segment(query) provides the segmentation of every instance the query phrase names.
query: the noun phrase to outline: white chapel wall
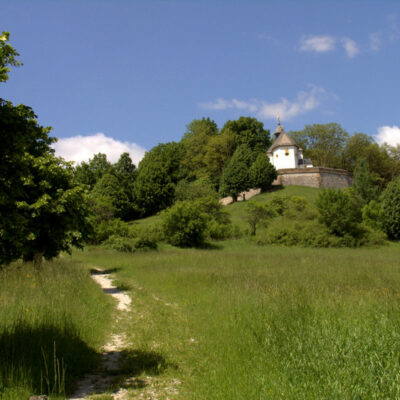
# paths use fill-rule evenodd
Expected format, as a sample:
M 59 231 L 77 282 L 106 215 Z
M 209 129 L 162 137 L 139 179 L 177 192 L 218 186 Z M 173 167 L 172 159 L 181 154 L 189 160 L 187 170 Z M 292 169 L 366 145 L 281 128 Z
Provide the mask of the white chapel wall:
M 273 164 L 277 170 L 280 169 L 297 168 L 297 152 L 295 147 L 278 147 L 273 152 Z

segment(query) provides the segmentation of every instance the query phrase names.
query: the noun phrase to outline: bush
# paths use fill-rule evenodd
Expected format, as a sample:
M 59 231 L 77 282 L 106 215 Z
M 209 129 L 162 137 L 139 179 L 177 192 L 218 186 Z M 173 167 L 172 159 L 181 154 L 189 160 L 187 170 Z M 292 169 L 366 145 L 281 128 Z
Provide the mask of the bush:
M 288 199 L 287 197 L 279 196 L 274 196 L 269 202 L 268 204 L 269 208 L 273 211 L 278 215 L 283 215 L 286 210 L 287 210 L 288 206 Z
M 362 236 L 363 231 L 360 225 L 362 218 L 361 207 L 361 203 L 359 199 L 355 194 L 353 190 L 349 189 L 342 190 L 340 189 L 324 189 L 320 191 L 317 201 L 317 206 L 319 214 L 319 221 L 326 226 L 330 233 L 340 237 L 345 237 L 350 236 L 355 238 Z
M 204 243 L 208 219 L 207 215 L 199 208 L 198 203 L 189 201 L 184 201 L 178 202 L 172 207 L 163 213 L 163 232 L 167 242 L 173 245 L 181 247 L 194 247 L 199 246 Z
M 341 237 L 332 234 L 321 224 L 317 221 L 294 221 L 285 217 L 276 218 L 265 230 L 260 230 L 255 239 L 256 243 L 260 245 L 273 244 L 287 246 L 312 247 L 321 247 L 325 248 L 330 247 L 354 247 L 379 245 L 385 243 L 385 235 L 380 232 L 377 232 L 369 228 L 364 228 L 364 234 L 360 237 L 354 237 L 348 234 Z
M 396 240 L 400 239 L 400 178 L 397 179 L 389 183 L 382 195 L 382 225 L 384 230 L 387 234 L 389 238 Z
M 129 225 L 119 219 L 114 219 L 112 220 L 104 220 L 93 226 L 93 232 L 90 238 L 89 242 L 92 244 L 100 244 L 106 240 L 111 236 L 114 235 L 122 237 L 129 237 Z
M 382 223 L 382 209 L 381 204 L 373 200 L 363 207 L 362 211 L 362 215 L 363 223 L 372 228 L 375 230 L 383 230 Z
M 122 252 L 134 253 L 139 250 L 150 250 L 157 249 L 157 242 L 153 239 L 145 235 L 134 238 L 117 236 L 118 235 L 111 235 L 108 239 L 104 244 L 108 247 L 115 250 Z

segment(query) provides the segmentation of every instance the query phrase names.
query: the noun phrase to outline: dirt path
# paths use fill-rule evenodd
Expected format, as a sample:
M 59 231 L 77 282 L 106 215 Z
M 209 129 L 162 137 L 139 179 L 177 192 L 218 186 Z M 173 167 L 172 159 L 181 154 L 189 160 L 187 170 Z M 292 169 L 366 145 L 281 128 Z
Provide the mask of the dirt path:
M 122 351 L 126 348 L 126 337 L 124 333 L 114 333 L 103 348 L 101 368 L 96 374 L 88 374 L 78 385 L 76 392 L 69 398 L 72 400 L 83 400 L 88 396 L 101 393 L 107 390 L 112 382 L 112 373 L 116 371 L 120 368 L 120 364 Z M 131 299 L 127 294 L 121 292 L 117 287 L 112 284 L 112 280 L 108 271 L 96 270 L 92 274 L 92 278 L 100 285 L 105 293 L 109 294 L 117 300 L 117 309 L 121 311 L 130 311 Z M 124 398 L 125 389 L 119 391 L 111 395 L 115 400 Z

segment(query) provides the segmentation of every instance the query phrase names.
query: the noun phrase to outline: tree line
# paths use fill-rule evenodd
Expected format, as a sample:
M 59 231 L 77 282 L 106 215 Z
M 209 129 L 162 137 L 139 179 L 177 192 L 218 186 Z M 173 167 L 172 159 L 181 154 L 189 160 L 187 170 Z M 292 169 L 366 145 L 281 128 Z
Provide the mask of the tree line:
M 179 142 L 160 143 L 147 152 L 136 168 L 128 153 L 123 153 L 117 163 L 111 164 L 105 154 L 97 154 L 91 159 L 76 166 L 56 156 L 50 145 L 57 139 L 50 137 L 51 128 L 39 126 L 33 109 L 24 105 L 14 105 L 9 101 L 0 98 L 1 144 L 0 150 L 0 265 L 19 258 L 40 263 L 42 257 L 52 258 L 62 251 L 69 251 L 72 246 L 80 246 L 96 237 L 96 227 L 119 220 L 127 221 L 155 214 L 179 201 L 230 196 L 235 200 L 240 192 L 255 187 L 268 189 L 277 175 L 266 154 L 271 142 L 270 132 L 255 118 L 242 116 L 236 120 L 226 122 L 220 130 L 211 118 L 196 119 L 189 123 L 185 132 Z M 289 132 L 303 149 L 306 157 L 310 157 L 315 165 L 347 169 L 354 174 L 354 187 L 367 202 L 376 199 L 390 181 L 399 176 L 400 166 L 400 146 L 377 145 L 372 137 L 358 132 L 351 136 L 336 123 L 308 125 L 301 131 Z M 7 82 L 10 66 L 19 66 L 18 53 L 9 43 L 9 34 L 4 31 L 0 37 L 0 82 Z

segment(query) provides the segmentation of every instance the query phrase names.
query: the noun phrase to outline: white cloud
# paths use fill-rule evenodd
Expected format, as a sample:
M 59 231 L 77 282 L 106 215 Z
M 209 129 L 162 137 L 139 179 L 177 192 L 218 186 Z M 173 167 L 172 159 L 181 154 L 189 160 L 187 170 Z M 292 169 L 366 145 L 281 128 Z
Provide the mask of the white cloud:
M 299 47 L 301 51 L 312 51 L 320 53 L 321 52 L 327 52 L 333 50 L 335 47 L 335 38 L 331 36 L 326 35 L 304 36 L 300 39 L 300 47 Z
M 388 143 L 389 145 L 396 146 L 400 144 L 400 127 L 393 125 L 395 126 L 389 127 L 391 126 L 383 126 L 378 128 L 378 134 L 374 137 L 376 137 L 376 140 L 379 144 Z
M 398 24 L 398 19 L 396 14 L 391 14 L 387 16 L 387 17 L 389 32 L 389 39 L 393 41 L 396 41 L 400 39 L 400 30 Z
M 273 103 L 269 103 L 263 100 L 254 99 L 247 101 L 243 101 L 235 99 L 229 100 L 219 98 L 214 102 L 202 103 L 200 106 L 207 109 L 215 110 L 232 109 L 245 110 L 254 114 L 261 119 L 275 119 L 278 113 L 283 120 L 288 120 L 298 115 L 311 111 L 319 106 L 323 97 L 326 93 L 325 89 L 321 87 L 310 85 L 309 91 L 303 91 L 299 92 L 295 100 L 291 101 L 283 97 L 279 102 Z
M 78 163 L 89 160 L 94 154 L 103 153 L 107 155 L 107 159 L 113 163 L 117 161 L 122 153 L 128 152 L 136 166 L 143 157 L 146 150 L 135 143 L 131 142 L 122 142 L 106 136 L 102 133 L 97 133 L 93 135 L 83 136 L 79 135 L 67 138 L 62 138 L 52 145 L 56 152 L 56 155 L 63 157 L 66 161 L 74 161 Z
M 352 58 L 359 54 L 360 51 L 358 46 L 356 42 L 349 38 L 345 37 L 343 38 L 342 39 L 342 44 L 348 56 L 348 57 Z
M 381 32 L 375 32 L 369 35 L 370 41 L 370 49 L 375 52 L 377 52 L 380 50 L 382 43 L 382 36 Z

